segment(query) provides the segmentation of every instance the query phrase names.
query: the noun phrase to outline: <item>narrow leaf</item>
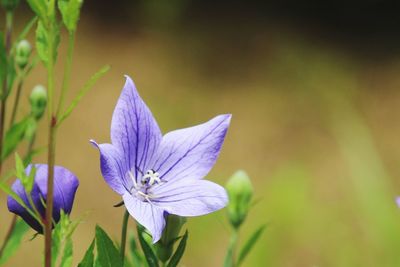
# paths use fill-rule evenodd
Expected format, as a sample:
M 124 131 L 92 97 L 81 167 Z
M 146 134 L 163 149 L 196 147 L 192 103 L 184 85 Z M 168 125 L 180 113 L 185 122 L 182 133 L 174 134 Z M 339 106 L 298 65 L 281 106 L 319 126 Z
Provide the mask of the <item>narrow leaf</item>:
M 243 247 L 240 252 L 236 266 L 240 266 L 240 265 L 244 260 L 259 239 L 263 232 L 266 227 L 265 223 L 264 225 L 261 225 L 250 237 Z
M 64 252 L 61 260 L 60 267 L 70 267 L 72 266 L 73 254 L 73 246 L 72 239 L 70 238 L 68 238 L 65 243 L 64 250 Z
M 43 23 L 44 22 L 39 21 L 37 26 L 36 33 L 36 50 L 42 62 L 46 65 L 48 61 L 48 46 L 49 46 L 48 42 L 47 31 L 44 26 Z
M 139 242 L 143 251 L 146 260 L 149 266 L 150 267 L 159 267 L 158 262 L 158 260 L 152 249 L 143 237 L 143 232 L 144 234 L 143 227 L 142 227 L 138 225 L 137 228 Z
M 143 265 L 143 260 L 142 256 L 139 251 L 138 249 L 134 235 L 132 234 L 130 237 L 130 247 L 131 255 L 133 263 L 133 266 L 138 267 Z
M 188 232 L 187 229 L 179 244 L 176 250 L 168 264 L 167 267 L 176 267 L 180 261 L 185 251 L 187 241 L 188 237 Z
M 107 65 L 105 66 L 104 66 L 89 79 L 86 83 L 80 90 L 78 94 L 64 113 L 60 118 L 58 121 L 58 126 L 68 117 L 77 105 L 81 100 L 84 95 L 89 91 L 97 81 L 100 78 L 106 73 L 109 71 L 110 67 L 111 66 Z
M 45 20 L 47 16 L 47 4 L 45 0 L 27 0 L 28 3 L 32 10 L 37 16 L 43 20 Z
M 18 249 L 21 243 L 23 238 L 30 228 L 23 220 L 18 218 L 16 222 L 15 226 L 5 247 L 4 248 L 3 253 L 0 258 L 0 265 L 4 264 Z
M 23 140 L 25 133 L 25 131 L 28 125 L 29 121 L 29 117 L 25 117 L 23 120 L 15 124 L 6 132 L 4 140 L 4 146 L 1 157 L 3 161 L 4 160 L 16 149 L 19 143 Z
M 94 252 L 95 240 L 93 240 L 91 244 L 87 250 L 85 254 L 83 259 L 82 260 L 78 265 L 78 267 L 93 267 L 94 263 Z
M 83 0 L 59 0 L 58 3 L 58 7 L 62 16 L 62 18 L 63 22 L 67 29 L 70 33 L 73 33 L 76 29 L 80 14 L 80 10 L 83 3 Z
M 22 160 L 19 156 L 18 153 L 15 153 L 15 165 L 17 178 L 18 176 L 21 179 L 24 175 L 25 177 L 25 169 L 24 164 Z
M 98 226 L 96 226 L 96 242 L 98 258 L 99 264 L 103 267 L 122 267 L 123 265 L 118 251 L 113 242 L 103 229 Z

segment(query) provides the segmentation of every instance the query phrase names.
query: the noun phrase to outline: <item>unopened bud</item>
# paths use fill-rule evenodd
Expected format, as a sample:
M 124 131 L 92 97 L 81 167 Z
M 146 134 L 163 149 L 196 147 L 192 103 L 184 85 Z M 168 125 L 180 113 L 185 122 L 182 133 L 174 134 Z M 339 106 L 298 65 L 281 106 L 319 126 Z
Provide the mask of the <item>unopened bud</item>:
M 253 193 L 253 189 L 250 178 L 248 176 L 244 171 L 237 171 L 229 180 L 226 185 L 226 189 L 228 193 L 229 198 L 228 211 L 228 216 L 231 223 L 235 228 L 239 227 L 245 219 L 249 210 Z
M 8 11 L 13 11 L 18 5 L 20 1 L 18 0 L 1 0 L 1 5 Z
M 46 108 L 47 102 L 47 93 L 45 88 L 41 85 L 36 85 L 33 89 L 30 96 L 31 113 L 36 120 L 39 120 L 42 116 Z
M 16 50 L 15 61 L 19 68 L 24 69 L 28 62 L 31 54 L 32 48 L 30 44 L 27 40 L 21 40 L 17 45 Z
M 183 225 L 186 223 L 186 218 L 180 216 L 169 214 L 166 219 L 166 225 L 163 232 L 161 239 L 155 245 L 157 257 L 163 262 L 167 262 L 172 255 L 173 251 L 173 247 L 175 243 L 179 238 L 179 234 Z

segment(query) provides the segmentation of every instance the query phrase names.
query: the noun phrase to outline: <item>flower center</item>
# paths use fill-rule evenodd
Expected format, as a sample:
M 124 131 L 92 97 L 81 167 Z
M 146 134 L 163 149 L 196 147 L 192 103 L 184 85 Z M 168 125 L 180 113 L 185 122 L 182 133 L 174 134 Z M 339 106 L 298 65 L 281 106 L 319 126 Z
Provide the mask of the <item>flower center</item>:
M 150 193 L 149 194 L 149 189 L 153 186 L 162 183 L 159 173 L 152 169 L 150 169 L 143 175 L 139 183 L 135 181 L 137 180 L 136 179 L 132 173 L 133 172 L 128 172 L 129 175 L 133 183 L 133 185 L 130 191 L 131 194 L 136 197 L 143 201 L 146 201 L 151 203 L 151 199 L 156 197 Z

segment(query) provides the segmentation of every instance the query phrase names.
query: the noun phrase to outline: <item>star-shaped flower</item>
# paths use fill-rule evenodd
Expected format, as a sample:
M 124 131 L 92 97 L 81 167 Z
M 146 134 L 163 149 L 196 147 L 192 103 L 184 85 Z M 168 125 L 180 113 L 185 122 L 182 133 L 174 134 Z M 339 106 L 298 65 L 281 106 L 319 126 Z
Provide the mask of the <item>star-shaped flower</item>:
M 90 141 L 100 150 L 100 162 L 102 174 L 105 180 L 112 189 L 122 196 L 125 205 L 129 213 L 152 234 L 154 244 L 160 239 L 165 225 L 165 215 L 172 214 L 186 217 L 204 215 L 220 209 L 227 205 L 228 199 L 224 188 L 212 182 L 203 179 L 213 167 L 218 156 L 230 122 L 231 115 L 220 115 L 203 124 L 188 128 L 172 131 L 163 136 L 151 112 L 139 95 L 132 80 L 128 77 L 114 111 L 111 126 L 111 144 L 97 144 L 94 140 Z

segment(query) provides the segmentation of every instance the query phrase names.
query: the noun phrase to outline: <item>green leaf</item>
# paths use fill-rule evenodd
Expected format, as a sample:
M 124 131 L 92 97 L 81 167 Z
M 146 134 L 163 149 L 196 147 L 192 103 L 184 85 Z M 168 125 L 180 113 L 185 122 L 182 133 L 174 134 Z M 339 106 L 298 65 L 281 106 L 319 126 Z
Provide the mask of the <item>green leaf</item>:
M 27 0 L 28 3 L 32 10 L 41 20 L 45 21 L 47 17 L 47 1 L 45 0 Z
M 0 258 L 0 265 L 4 264 L 18 249 L 21 243 L 23 238 L 27 232 L 30 228 L 23 220 L 18 218 L 16 222 L 15 226 L 10 236 L 10 238 L 4 248 L 3 253 Z
M 16 173 L 17 177 L 20 177 L 18 178 L 25 176 L 25 168 L 24 164 L 22 160 L 19 156 L 18 153 L 15 153 L 15 161 Z
M 137 224 L 137 229 L 139 242 L 143 251 L 146 260 L 149 266 L 150 267 L 159 267 L 158 262 L 158 260 L 152 249 L 146 241 L 143 236 L 144 232 L 144 228 L 142 226 L 138 225 Z
M 187 241 L 188 237 L 188 232 L 187 229 L 179 244 L 176 250 L 168 264 L 167 267 L 176 267 L 180 261 L 185 251 Z
M 64 251 L 63 256 L 61 260 L 60 267 L 70 267 L 72 266 L 73 254 L 73 246 L 72 239 L 68 238 L 64 246 Z
M 58 3 L 58 7 L 62 16 L 63 22 L 69 32 L 72 33 L 76 30 L 77 25 L 80 15 L 80 10 L 83 3 L 83 0 L 59 0 Z
M 259 239 L 263 232 L 266 227 L 265 223 L 264 225 L 261 225 L 250 237 L 241 250 L 239 254 L 239 255 L 236 266 L 240 266 L 240 265 L 244 260 L 248 254 L 252 249 L 256 243 Z
M 23 140 L 25 133 L 25 131 L 28 125 L 29 121 L 29 117 L 25 117 L 23 120 L 15 124 L 6 132 L 4 140 L 4 146 L 1 157 L 3 161 L 16 149 L 19 143 Z
M 87 250 L 85 254 L 83 259 L 82 260 L 78 265 L 78 267 L 93 267 L 94 263 L 94 252 L 95 240 L 93 240 L 91 244 Z
M 99 263 L 102 267 L 122 267 L 123 265 L 118 251 L 113 242 L 110 238 L 102 228 L 98 226 L 96 226 L 96 237 L 97 255 Z
M 55 264 L 59 255 L 60 249 L 62 245 L 62 238 L 63 224 L 60 222 L 56 224 L 52 232 L 52 251 L 51 249 L 52 257 L 52 266 L 55 266 Z
M 143 260 L 142 256 L 139 251 L 138 249 L 134 235 L 133 234 L 130 236 L 130 240 L 129 242 L 130 244 L 131 258 L 132 256 L 133 266 L 137 267 L 138 266 L 142 266 L 143 264 Z
M 36 49 L 39 56 L 39 57 L 46 66 L 49 60 L 49 56 L 52 56 L 52 61 L 56 61 L 57 56 L 57 52 L 60 41 L 60 30 L 58 25 L 56 24 L 52 26 L 54 30 L 51 34 L 50 30 L 46 29 L 45 26 L 42 21 L 39 21 L 38 24 L 36 31 Z M 53 51 L 52 55 L 49 55 L 49 50 L 50 44 L 52 44 L 53 50 Z
M 58 121 L 58 126 L 68 117 L 77 105 L 81 100 L 84 95 L 89 91 L 97 81 L 100 78 L 106 73 L 109 71 L 110 67 L 111 66 L 107 65 L 105 66 L 104 66 L 89 79 L 86 83 L 80 90 L 78 94 L 74 99 L 70 105 Z

